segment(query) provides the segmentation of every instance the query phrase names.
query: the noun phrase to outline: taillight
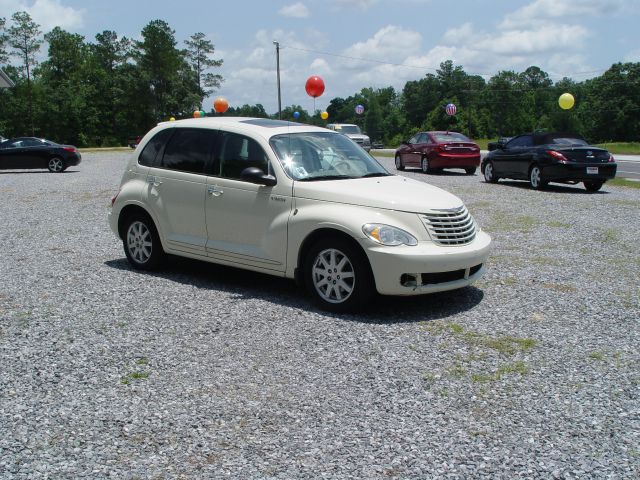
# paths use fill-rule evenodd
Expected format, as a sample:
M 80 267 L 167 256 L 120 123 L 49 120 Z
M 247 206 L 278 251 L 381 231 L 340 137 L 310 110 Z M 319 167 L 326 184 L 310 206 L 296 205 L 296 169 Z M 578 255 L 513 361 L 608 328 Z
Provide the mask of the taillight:
M 613 163 L 611 162 L 615 162 L 615 157 L 614 159 L 613 155 L 610 155 L 608 161 L 608 162 Z
M 553 157 L 555 159 L 562 163 L 568 163 L 569 161 L 562 153 L 552 150 L 547 150 L 546 153 Z
M 120 192 L 119 190 L 113 198 L 112 196 L 111 203 L 112 208 Z
M 72 152 L 74 152 L 77 150 L 73 147 L 64 147 L 62 148 L 66 151 Z

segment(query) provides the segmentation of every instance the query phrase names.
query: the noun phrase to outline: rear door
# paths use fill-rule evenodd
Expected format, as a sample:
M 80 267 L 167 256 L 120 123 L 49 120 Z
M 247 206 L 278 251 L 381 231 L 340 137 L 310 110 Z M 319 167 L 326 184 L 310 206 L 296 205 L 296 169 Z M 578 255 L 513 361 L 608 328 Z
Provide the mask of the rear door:
M 0 168 L 7 169 L 17 169 L 24 168 L 24 159 L 26 148 L 24 145 L 24 139 L 15 139 L 15 140 L 3 143 L 3 149 L 0 149 Z
M 187 253 L 206 256 L 205 248 L 207 237 L 205 213 L 205 200 L 207 180 L 207 172 L 210 167 L 218 135 L 217 131 L 208 129 L 184 128 L 175 128 L 156 164 L 150 167 L 147 174 L 147 184 L 143 195 L 145 202 L 152 210 L 167 249 L 177 253 Z

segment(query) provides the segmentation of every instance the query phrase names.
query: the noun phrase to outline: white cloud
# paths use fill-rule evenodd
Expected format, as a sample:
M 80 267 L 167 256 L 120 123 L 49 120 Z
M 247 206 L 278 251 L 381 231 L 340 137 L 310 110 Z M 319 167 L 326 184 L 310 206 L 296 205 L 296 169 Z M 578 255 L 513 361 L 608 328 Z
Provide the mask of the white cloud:
M 418 32 L 393 25 L 389 25 L 379 30 L 370 38 L 362 42 L 358 42 L 347 48 L 341 54 L 352 58 L 341 60 L 342 65 L 346 68 L 359 69 L 368 66 L 372 66 L 376 61 L 381 62 L 400 63 L 401 59 L 405 58 L 410 55 L 419 53 L 422 42 L 422 35 Z M 372 60 L 368 62 L 356 59 L 365 59 Z
M 10 16 L 14 13 L 20 11 L 26 11 L 36 23 L 40 25 L 42 31 L 46 33 L 58 26 L 66 30 L 82 27 L 86 13 L 85 9 L 75 9 L 71 7 L 63 5 L 60 0 L 36 0 L 33 2 L 22 0 L 0 0 L 0 9 L 2 16 L 6 16 L 8 24 L 11 24 Z
M 508 55 L 534 54 L 561 49 L 573 49 L 581 47 L 585 39 L 588 35 L 588 31 L 583 26 L 569 25 L 548 24 L 529 30 L 514 30 L 506 31 L 496 36 L 492 35 L 484 35 L 482 39 L 476 39 L 473 43 L 475 49 L 496 53 L 502 55 Z
M 297 3 L 285 6 L 281 8 L 278 12 L 281 16 L 296 18 L 307 18 L 310 14 L 309 10 L 306 5 L 301 2 L 297 2 Z
M 446 31 L 443 37 L 444 41 L 450 44 L 456 45 L 461 44 L 466 42 L 473 37 L 473 28 L 471 23 L 467 22 L 457 28 L 453 28 Z
M 525 6 L 506 16 L 501 25 L 501 28 L 516 28 L 524 26 L 529 26 L 536 22 L 544 22 L 549 20 L 553 20 L 565 23 L 570 23 L 575 21 L 577 17 L 584 16 L 595 16 L 615 14 L 623 11 L 628 5 L 631 6 L 632 1 L 626 0 L 534 0 L 533 2 Z

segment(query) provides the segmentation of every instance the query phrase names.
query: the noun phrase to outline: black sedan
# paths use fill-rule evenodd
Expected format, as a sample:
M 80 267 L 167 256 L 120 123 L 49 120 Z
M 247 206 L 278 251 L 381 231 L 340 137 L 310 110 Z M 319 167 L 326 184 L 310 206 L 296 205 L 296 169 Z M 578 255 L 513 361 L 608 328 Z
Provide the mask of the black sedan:
M 617 166 L 613 157 L 607 150 L 589 145 L 587 141 L 578 135 L 563 133 L 533 133 L 516 136 L 505 143 L 497 142 L 495 149 L 489 152 L 482 162 L 481 169 L 487 182 L 494 183 L 503 178 L 528 180 L 534 189 L 543 189 L 550 182 L 576 184 L 582 181 L 587 191 L 592 192 L 598 191 L 606 181 L 615 177 Z
M 48 140 L 32 137 L 19 137 L 0 142 L 0 169 L 47 169 L 51 172 L 58 173 L 63 172 L 67 167 L 78 165 L 81 161 L 81 154 L 75 146 L 69 145 L 61 145 Z

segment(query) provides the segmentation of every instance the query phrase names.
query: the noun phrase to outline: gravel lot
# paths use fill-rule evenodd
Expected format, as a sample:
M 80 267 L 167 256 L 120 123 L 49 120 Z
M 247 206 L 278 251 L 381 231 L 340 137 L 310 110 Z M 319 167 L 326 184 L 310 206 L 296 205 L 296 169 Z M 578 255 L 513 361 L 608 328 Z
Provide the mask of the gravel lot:
M 445 188 L 461 196 L 482 227 L 493 235 L 494 248 L 487 274 L 474 288 L 415 298 L 382 298 L 363 315 L 335 316 L 322 312 L 290 281 L 174 258 L 163 273 L 150 274 L 129 270 L 121 245 L 106 223 L 107 204 L 116 190 L 129 152 L 85 153 L 82 165 L 58 176 L 44 172 L 0 172 L 0 248 L 0 478 L 507 478 L 638 478 L 640 474 L 640 307 L 638 235 L 640 228 L 640 190 L 607 186 L 599 194 L 586 194 L 581 187 L 555 186 L 544 192 L 530 191 L 524 182 L 483 183 L 479 175 L 403 173 Z M 381 160 L 392 170 L 392 159 Z

